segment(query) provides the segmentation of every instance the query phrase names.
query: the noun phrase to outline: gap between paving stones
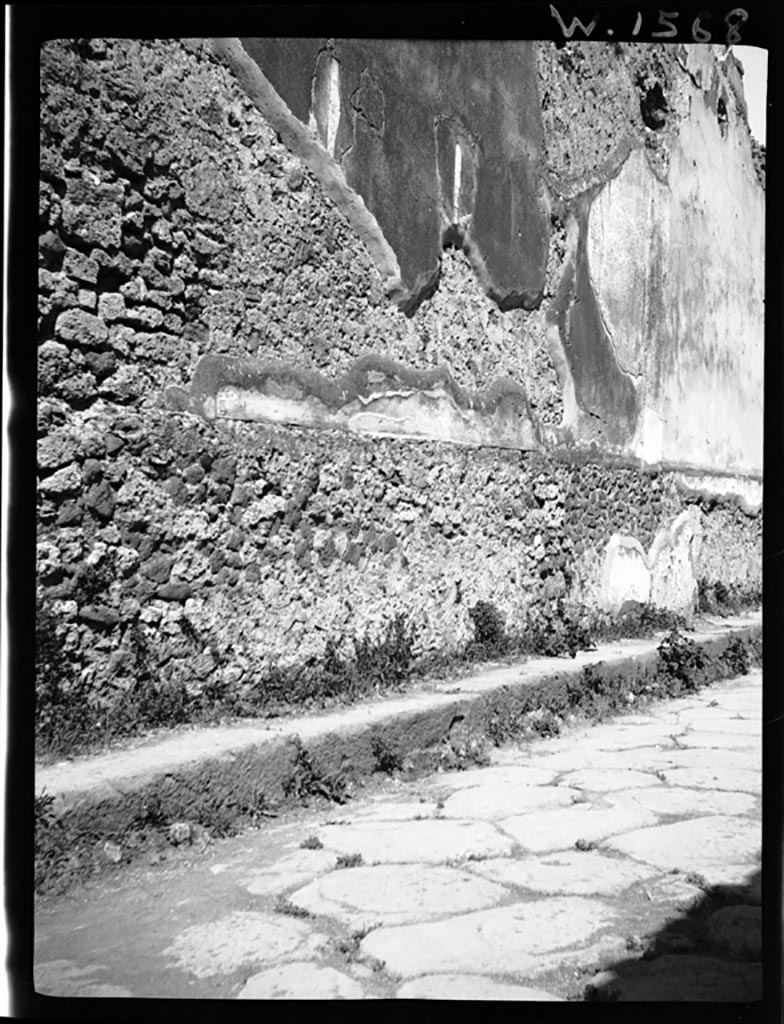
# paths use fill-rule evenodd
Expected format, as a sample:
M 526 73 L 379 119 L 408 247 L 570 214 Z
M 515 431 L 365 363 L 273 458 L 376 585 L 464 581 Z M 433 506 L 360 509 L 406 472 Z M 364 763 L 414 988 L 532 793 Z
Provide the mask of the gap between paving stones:
M 488 669 L 474 676 L 420 688 L 401 697 L 360 704 L 336 712 L 230 726 L 192 730 L 142 742 L 109 753 L 36 767 L 36 794 L 49 794 L 61 842 L 74 852 L 88 841 L 93 848 L 110 841 L 119 843 L 123 863 L 134 857 L 121 843 L 144 822 L 166 829 L 174 823 L 204 824 L 218 810 L 223 827 L 253 823 L 297 801 L 290 782 L 300 768 L 303 749 L 320 777 L 341 776 L 353 782 L 378 770 L 377 752 L 379 745 L 423 770 L 433 770 L 454 726 L 474 735 L 487 735 L 490 713 L 513 703 L 532 686 L 557 688 L 589 666 L 614 677 L 623 674 L 630 682 L 654 671 L 661 636 L 646 640 L 626 640 L 578 654 L 574 659 L 538 658 L 517 665 Z M 760 614 L 704 625 L 688 637 L 716 658 L 736 636 L 749 641 L 761 636 Z

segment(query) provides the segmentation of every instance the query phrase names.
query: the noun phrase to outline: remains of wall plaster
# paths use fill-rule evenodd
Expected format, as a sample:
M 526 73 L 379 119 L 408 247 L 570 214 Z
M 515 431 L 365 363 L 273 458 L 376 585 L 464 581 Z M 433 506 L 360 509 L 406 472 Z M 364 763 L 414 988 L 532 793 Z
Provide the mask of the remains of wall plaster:
M 554 211 L 541 306 L 503 312 L 476 278 L 476 262 L 458 247 L 441 252 L 436 291 L 409 317 L 387 300 L 377 261 L 306 162 L 286 148 L 230 72 L 198 42 L 93 40 L 48 42 L 42 53 L 39 344 L 39 591 L 64 626 L 63 645 L 79 659 L 96 693 L 133 682 L 133 644 L 142 636 L 163 682 L 183 679 L 192 691 L 222 683 L 253 686 L 266 666 L 316 657 L 330 640 L 379 630 L 401 610 L 419 624 L 421 649 L 449 648 L 472 636 L 469 608 L 478 600 L 493 601 L 511 627 L 559 598 L 614 606 L 624 593 L 648 593 L 682 607 L 695 577 L 753 586 L 759 579 L 760 526 L 758 485 L 743 479 L 652 472 L 602 461 L 602 449 L 583 455 L 567 445 L 586 391 L 569 362 L 568 341 L 548 319 L 578 226 L 573 214 Z M 585 120 L 563 115 L 579 91 L 565 70 L 557 91 L 542 99 L 548 171 L 566 196 L 579 192 L 615 150 L 637 112 L 584 140 Z M 413 406 L 416 442 L 366 422 L 358 434 L 324 412 L 317 430 L 271 422 L 269 399 L 298 406 L 285 420 L 306 423 L 313 396 L 348 393 L 358 365 L 372 371 L 347 400 L 408 423 Z M 633 331 L 621 339 L 597 236 L 588 235 L 584 251 L 618 364 L 633 379 L 643 357 Z M 201 367 L 212 365 L 276 366 L 263 388 L 212 390 L 214 419 L 190 404 Z M 337 114 L 333 66 L 322 58 L 327 103 L 314 113 L 325 154 L 340 152 L 345 107 Z M 469 207 L 473 166 L 466 129 L 449 124 L 443 135 L 464 140 L 445 195 L 461 212 Z M 393 115 L 378 102 L 373 78 L 357 76 L 354 116 L 375 131 Z M 648 554 L 647 576 L 603 571 L 621 550 Z M 493 419 L 506 396 L 514 397 L 511 441 Z M 667 411 L 650 402 L 641 408 L 640 423 L 667 423 Z M 608 80 L 638 70 L 608 56 Z M 593 200 L 605 205 L 613 187 L 631 187 L 620 175 Z M 313 95 L 310 79 L 300 101 L 306 126 Z M 593 55 L 593 80 L 599 90 L 601 61 Z M 692 546 L 698 506 L 702 545 Z M 567 152 L 579 169 L 567 175 Z M 670 138 L 668 174 L 675 174 Z

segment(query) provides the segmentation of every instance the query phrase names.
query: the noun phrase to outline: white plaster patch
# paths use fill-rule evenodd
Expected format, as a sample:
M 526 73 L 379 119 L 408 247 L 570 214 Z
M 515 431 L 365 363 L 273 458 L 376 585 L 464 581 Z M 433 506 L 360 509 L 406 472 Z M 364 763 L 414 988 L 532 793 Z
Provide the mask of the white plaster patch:
M 600 603 L 605 609 L 617 612 L 625 601 L 637 601 L 644 604 L 649 601 L 651 577 L 646 555 L 640 543 L 633 538 L 615 534 L 608 540 L 603 563 Z

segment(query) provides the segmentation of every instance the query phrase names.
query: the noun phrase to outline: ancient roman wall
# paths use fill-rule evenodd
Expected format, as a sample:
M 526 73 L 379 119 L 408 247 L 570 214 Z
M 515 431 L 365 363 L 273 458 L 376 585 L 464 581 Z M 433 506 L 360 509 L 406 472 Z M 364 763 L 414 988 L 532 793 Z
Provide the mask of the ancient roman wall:
M 38 418 L 40 592 L 97 689 L 129 686 L 141 635 L 164 683 L 253 685 L 267 668 L 320 655 L 328 640 L 379 631 L 401 610 L 418 623 L 421 649 L 448 650 L 472 635 L 469 610 L 479 599 L 493 602 L 512 626 L 557 599 L 614 610 L 629 598 L 688 611 L 701 578 L 753 590 L 760 585 L 763 189 L 755 174 L 738 67 L 709 47 L 488 44 L 256 39 L 207 41 L 70 40 L 47 43 L 42 51 Z

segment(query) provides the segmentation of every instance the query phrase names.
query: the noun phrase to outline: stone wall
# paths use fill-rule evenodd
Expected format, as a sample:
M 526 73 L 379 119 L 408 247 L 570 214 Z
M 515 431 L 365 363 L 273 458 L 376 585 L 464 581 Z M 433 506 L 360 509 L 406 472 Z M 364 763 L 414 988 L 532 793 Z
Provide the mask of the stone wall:
M 600 60 L 590 48 L 525 44 L 525 94 L 539 103 L 518 133 L 512 169 L 530 157 L 529 135 L 540 148 L 550 183 L 530 201 L 546 215 L 536 259 L 538 285 L 503 279 L 504 206 L 471 236 L 477 191 L 448 190 L 464 215 L 442 210 L 432 245 L 413 248 L 429 262 L 408 264 L 411 236 L 389 232 L 390 209 L 362 199 L 363 165 L 357 150 L 345 175 L 334 159 L 334 146 L 351 148 L 327 102 L 337 86 L 329 63 L 314 50 L 318 76 L 288 107 L 241 62 L 256 49 L 224 51 L 206 41 L 68 40 L 47 43 L 42 51 L 39 319 L 39 590 L 64 627 L 64 643 L 98 690 L 132 685 L 134 647 L 142 636 L 164 682 L 182 679 L 195 689 L 221 681 L 252 686 L 268 668 L 320 655 L 328 641 L 379 632 L 401 610 L 420 626 L 420 649 L 448 650 L 472 635 L 469 610 L 479 599 L 493 602 L 511 627 L 557 599 L 614 609 L 630 597 L 688 610 L 701 577 L 752 589 L 759 584 L 761 526 L 752 459 L 721 447 L 692 474 L 666 462 L 630 460 L 620 409 L 643 410 L 672 391 L 654 353 L 643 370 L 647 390 L 632 387 L 633 374 L 595 353 L 621 351 L 583 326 L 579 342 L 566 296 L 578 257 L 602 282 L 599 295 L 618 323 L 603 254 L 614 229 L 578 240 L 596 216 L 582 198 L 601 167 L 642 159 L 611 133 L 637 131 L 651 167 L 661 158 L 631 98 L 587 145 L 583 120 L 565 114 L 585 83 L 563 61 Z M 379 84 L 393 82 L 404 49 L 372 54 L 381 69 L 363 74 L 355 47 L 344 44 L 355 133 L 372 129 Z M 654 59 L 631 47 L 632 56 L 607 51 L 605 68 L 619 79 Z M 757 371 L 752 324 L 742 394 L 752 400 Z M 723 354 L 711 364 L 702 352 L 704 387 L 732 370 Z M 456 141 L 479 131 L 459 111 L 444 123 Z M 511 60 L 484 101 L 486 114 L 510 87 Z M 590 414 L 590 394 L 599 403 L 604 433 L 579 426 Z M 667 443 L 682 443 L 683 416 L 676 414 Z M 397 133 L 388 160 L 406 151 L 405 134 Z M 727 419 L 745 437 L 739 405 Z M 466 62 L 452 87 L 470 88 Z M 438 146 L 421 174 L 438 171 Z M 629 352 L 653 342 L 628 335 Z M 613 205 L 605 203 L 602 224 L 612 221 Z

